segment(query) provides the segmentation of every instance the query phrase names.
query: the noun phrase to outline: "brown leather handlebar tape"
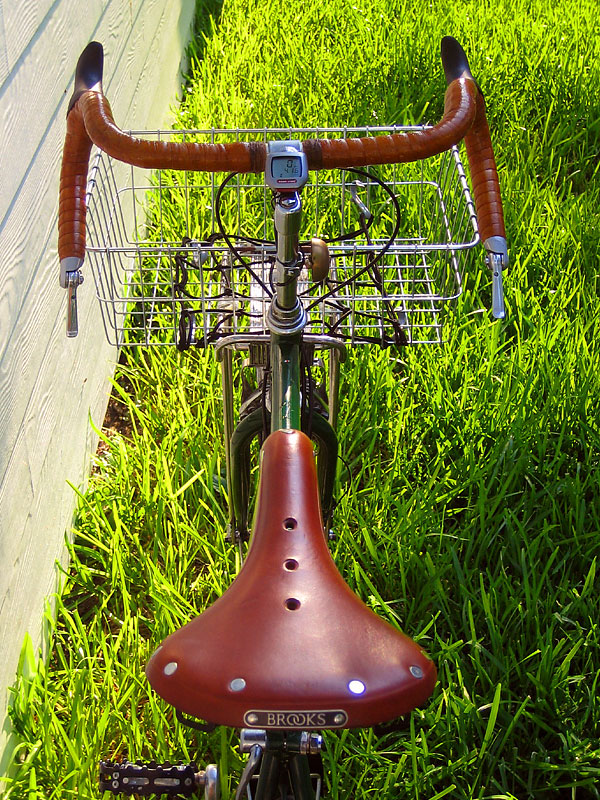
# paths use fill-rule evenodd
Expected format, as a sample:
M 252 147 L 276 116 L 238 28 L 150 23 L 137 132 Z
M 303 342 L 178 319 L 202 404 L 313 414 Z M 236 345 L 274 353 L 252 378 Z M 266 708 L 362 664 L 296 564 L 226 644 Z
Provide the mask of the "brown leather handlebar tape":
M 482 93 L 478 92 L 476 104 L 477 111 L 475 121 L 465 138 L 465 142 L 472 183 L 481 241 L 484 242 L 492 236 L 498 236 L 506 238 L 499 181 L 485 110 L 485 101 Z
M 264 170 L 266 155 L 266 145 L 261 142 L 233 142 L 224 144 L 142 140 L 125 133 L 116 126 L 107 99 L 101 93 L 90 91 L 82 95 L 77 104 L 81 108 L 87 132 L 93 142 L 111 157 L 135 166 L 146 168 L 200 171 L 260 172 Z
M 115 125 L 108 101 L 101 92 L 90 90 L 83 93 L 69 112 L 61 173 L 59 203 L 59 259 L 74 257 L 81 259 L 85 257 L 86 190 L 90 151 L 93 143 L 112 157 L 132 165 L 146 168 L 182 170 L 260 172 L 264 170 L 266 155 L 266 145 L 260 142 L 252 143 L 235 142 L 224 144 L 208 144 L 143 140 L 126 134 Z
M 60 259 L 74 257 L 80 259 L 85 258 L 85 245 L 86 191 L 89 160 L 92 143 L 86 132 L 81 111 L 76 105 L 67 115 L 67 128 L 64 146 L 60 180 L 59 201 L 59 231 L 58 250 Z
M 89 157 L 92 142 L 113 158 L 142 168 L 208 171 L 262 172 L 265 168 L 266 146 L 263 142 L 234 142 L 223 144 L 143 140 L 125 133 L 116 126 L 107 100 L 101 92 L 91 90 L 83 92 L 69 113 L 62 168 L 59 210 L 59 255 L 61 259 L 70 256 L 85 257 L 85 198 Z M 479 92 L 473 78 L 463 76 L 452 81 L 446 90 L 443 119 L 434 127 L 388 135 L 339 140 L 307 140 L 303 145 L 310 169 L 336 168 L 413 161 L 429 157 L 447 149 L 461 140 L 474 123 Z M 483 157 L 476 156 L 476 162 L 483 165 L 478 174 L 485 177 L 486 167 Z M 479 134 L 472 139 L 478 144 L 484 135 Z
M 473 123 L 476 111 L 477 87 L 473 79 L 465 76 L 454 80 L 446 90 L 444 106 L 444 115 L 441 121 L 435 126 L 414 131 L 405 131 L 390 135 L 373 136 L 353 139 L 323 140 L 306 140 L 303 145 L 310 169 L 337 168 L 415 161 L 440 153 L 461 141 Z

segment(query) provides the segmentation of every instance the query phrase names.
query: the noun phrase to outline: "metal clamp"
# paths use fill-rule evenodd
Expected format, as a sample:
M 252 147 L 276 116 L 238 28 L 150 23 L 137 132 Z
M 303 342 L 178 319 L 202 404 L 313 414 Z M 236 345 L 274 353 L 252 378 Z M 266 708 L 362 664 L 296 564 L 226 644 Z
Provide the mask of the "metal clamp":
M 239 749 L 241 754 L 245 754 L 250 753 L 252 749 L 255 745 L 259 745 L 263 750 L 266 746 L 267 736 L 266 730 L 260 729 L 242 729 L 240 733 L 240 744 Z

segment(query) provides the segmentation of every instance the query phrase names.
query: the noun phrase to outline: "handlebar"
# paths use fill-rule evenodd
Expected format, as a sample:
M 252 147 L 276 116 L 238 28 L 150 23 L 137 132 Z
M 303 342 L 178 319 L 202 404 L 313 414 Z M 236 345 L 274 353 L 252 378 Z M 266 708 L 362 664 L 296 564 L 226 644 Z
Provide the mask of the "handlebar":
M 267 145 L 263 142 L 208 144 L 143 140 L 122 131 L 115 123 L 108 101 L 102 91 L 103 51 L 101 43 L 91 42 L 81 54 L 76 69 L 74 93 L 69 104 L 60 183 L 59 212 L 59 256 L 61 264 L 61 286 L 68 288 L 70 273 L 78 271 L 84 261 L 87 175 L 92 143 L 114 158 L 137 167 L 195 171 L 264 172 Z M 383 136 L 373 136 L 354 139 L 309 139 L 302 143 L 309 169 L 315 170 L 408 162 L 427 158 L 450 148 L 464 138 L 471 172 L 481 238 L 489 253 L 498 251 L 498 238 L 506 242 L 498 178 L 485 112 L 483 96 L 470 71 L 464 51 L 454 38 L 444 37 L 441 52 L 447 83 L 443 117 L 435 126 Z M 492 239 L 497 250 L 490 251 L 487 241 Z

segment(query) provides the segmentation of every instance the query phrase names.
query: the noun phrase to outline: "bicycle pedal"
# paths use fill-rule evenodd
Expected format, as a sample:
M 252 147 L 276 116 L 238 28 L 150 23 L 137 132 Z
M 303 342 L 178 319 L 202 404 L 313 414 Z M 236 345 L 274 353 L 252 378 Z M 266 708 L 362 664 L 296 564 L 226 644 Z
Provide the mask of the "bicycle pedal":
M 147 763 L 123 761 L 121 762 L 101 761 L 99 765 L 99 787 L 101 792 L 108 791 L 115 795 L 138 796 L 160 795 L 189 797 L 194 795 L 199 788 L 204 788 L 206 800 L 217 800 L 219 793 L 218 771 L 216 765 L 208 765 L 205 771 L 199 771 L 196 763 L 172 765 L 168 762 L 161 764 L 154 762 Z

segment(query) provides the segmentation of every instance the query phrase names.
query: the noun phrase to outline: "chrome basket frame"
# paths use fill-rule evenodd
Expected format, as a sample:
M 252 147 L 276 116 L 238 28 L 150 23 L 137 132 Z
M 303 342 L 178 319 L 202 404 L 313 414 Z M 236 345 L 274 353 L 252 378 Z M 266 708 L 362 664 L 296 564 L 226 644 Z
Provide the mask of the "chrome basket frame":
M 90 172 L 87 201 L 88 261 L 91 265 L 106 334 L 112 344 L 129 346 L 208 345 L 227 335 L 265 335 L 274 245 L 265 243 L 272 238 L 271 193 L 261 175 L 237 175 L 222 196 L 228 210 L 228 242 L 215 237 L 218 231 L 215 211 L 222 174 L 142 170 L 117 163 L 99 150 Z M 375 180 L 357 177 L 347 170 L 313 172 L 302 194 L 305 211 L 302 236 L 324 238 L 357 230 L 361 208 L 352 198 L 357 191 L 368 208 L 377 208 L 374 236 L 363 231 L 356 238 L 330 243 L 331 267 L 328 282 L 316 285 L 304 269 L 299 282 L 299 293 L 308 311 L 307 335 L 336 337 L 348 343 L 405 344 L 433 344 L 442 342 L 443 305 L 462 294 L 462 275 L 470 251 L 479 241 L 475 211 L 458 147 L 417 163 L 365 168 L 388 186 L 385 192 Z M 212 142 L 382 135 L 416 129 L 398 126 L 359 128 L 195 130 L 132 132 L 155 140 L 176 139 Z M 392 205 L 403 213 L 397 237 L 390 241 Z M 242 264 L 230 245 L 242 256 Z

